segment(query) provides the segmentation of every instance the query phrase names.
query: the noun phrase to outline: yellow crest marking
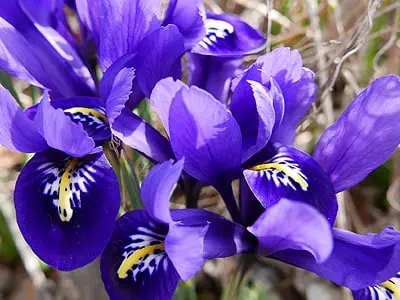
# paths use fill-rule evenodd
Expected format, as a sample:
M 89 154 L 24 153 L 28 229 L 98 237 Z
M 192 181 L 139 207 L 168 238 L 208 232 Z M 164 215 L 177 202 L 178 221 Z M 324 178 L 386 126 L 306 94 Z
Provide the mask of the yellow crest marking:
M 73 215 L 73 210 L 71 206 L 71 201 L 73 192 L 72 192 L 70 184 L 71 184 L 73 171 L 75 170 L 79 162 L 79 159 L 71 159 L 67 164 L 64 172 L 61 178 L 59 188 L 58 211 L 59 216 L 62 222 L 69 222 Z
M 284 164 L 274 163 L 268 163 L 264 164 L 259 164 L 249 169 L 255 171 L 260 171 L 268 169 L 274 169 L 284 173 L 287 176 L 299 184 L 304 191 L 306 191 L 308 187 L 308 183 L 300 174 L 293 170 L 288 166 Z
M 387 289 L 393 293 L 395 297 L 395 298 L 400 300 L 400 287 L 393 283 L 389 281 L 386 281 L 382 283 L 379 285 Z
M 156 250 L 160 250 L 164 251 L 164 245 L 165 244 L 161 243 L 160 244 L 150 245 L 135 251 L 127 257 L 124 260 L 121 264 L 117 272 L 120 279 L 124 279 L 128 276 L 127 272 L 136 264 L 142 260 L 144 256 L 148 254 L 148 255 L 153 254 Z
M 91 115 L 101 120 L 106 124 L 108 124 L 108 120 L 106 116 L 102 113 L 94 109 L 83 107 L 74 107 L 72 108 L 66 109 L 63 111 L 70 113 L 82 113 L 87 115 Z

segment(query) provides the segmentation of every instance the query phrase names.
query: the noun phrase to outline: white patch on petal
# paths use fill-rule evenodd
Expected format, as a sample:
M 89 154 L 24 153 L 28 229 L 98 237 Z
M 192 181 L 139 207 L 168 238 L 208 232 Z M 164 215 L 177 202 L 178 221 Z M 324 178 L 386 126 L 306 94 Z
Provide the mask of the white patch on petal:
M 371 300 L 395 300 L 400 299 L 400 272 L 394 277 L 393 277 L 387 281 L 379 285 L 372 286 L 367 288 L 369 293 L 370 297 Z
M 270 182 L 272 180 L 277 187 L 284 185 L 285 187 L 289 187 L 296 191 L 297 191 L 297 186 L 300 186 L 302 190 L 307 191 L 308 187 L 308 180 L 306 176 L 302 171 L 298 163 L 290 157 L 284 153 L 280 153 L 271 158 L 267 163 L 254 166 L 250 170 L 261 172 L 262 176 L 265 176 Z
M 124 259 L 120 267 L 119 272 L 122 269 L 128 269 L 132 272 L 131 276 L 135 282 L 138 274 L 143 272 L 148 271 L 150 276 L 156 271 L 162 262 L 165 271 L 168 266 L 167 255 L 164 249 L 164 242 L 165 236 L 157 233 L 148 228 L 142 227 L 137 228 L 138 233 L 130 236 L 132 243 L 124 247 L 125 251 L 122 255 Z M 120 272 L 120 278 L 124 278 L 128 275 L 124 272 Z
M 225 21 L 213 19 L 206 19 L 206 24 L 205 22 L 206 30 L 206 35 L 203 39 L 203 40 L 199 42 L 199 45 L 205 49 L 208 49 L 210 45 L 211 46 L 217 44 L 219 40 L 223 40 L 227 38 L 229 36 L 234 33 L 234 27 L 229 23 Z
M 100 130 L 108 128 L 108 121 L 105 115 L 104 109 L 99 108 L 93 109 L 95 108 L 77 107 L 72 108 L 64 109 L 64 113 L 70 117 L 75 123 L 80 123 L 84 124 L 94 130 Z
M 45 196 L 51 197 L 53 204 L 58 211 L 61 220 L 68 222 L 72 218 L 74 208 L 81 208 L 82 193 L 88 193 L 90 185 L 95 182 L 94 175 L 96 171 L 95 167 L 91 164 L 89 164 L 83 159 L 67 158 L 56 163 L 45 163 L 38 167 L 38 169 L 42 174 L 42 191 Z

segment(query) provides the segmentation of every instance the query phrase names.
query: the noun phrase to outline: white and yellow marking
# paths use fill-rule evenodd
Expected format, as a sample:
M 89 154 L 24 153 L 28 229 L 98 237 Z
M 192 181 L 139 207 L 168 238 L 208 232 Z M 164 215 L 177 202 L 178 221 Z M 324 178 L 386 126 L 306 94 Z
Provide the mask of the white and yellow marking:
M 64 110 L 64 112 L 70 113 L 72 114 L 77 113 L 81 113 L 87 115 L 92 116 L 102 121 L 106 124 L 108 124 L 108 120 L 106 116 L 102 113 L 96 110 L 91 108 L 81 107 L 72 107 L 74 108 L 69 108 Z
M 374 285 L 367 288 L 369 293 L 370 299 L 373 300 L 396 300 L 394 299 L 400 300 L 400 272 L 395 275 L 395 276 L 384 282 L 380 284 Z
M 127 272 L 135 265 L 139 263 L 146 255 L 149 255 L 154 254 L 155 251 L 158 250 L 164 251 L 164 243 L 159 243 L 161 244 L 149 245 L 135 251 L 124 259 L 119 268 L 117 272 L 120 279 L 124 279 L 128 276 Z
M 270 169 L 279 171 L 283 173 L 291 179 L 300 185 L 300 186 L 305 192 L 308 188 L 308 183 L 301 175 L 297 170 L 294 170 L 287 165 L 276 163 L 268 163 L 264 164 L 260 164 L 250 168 L 250 170 L 257 171 L 267 170 Z
M 400 300 L 400 287 L 393 283 L 394 282 L 388 281 L 386 281 L 382 283 L 379 285 L 393 293 L 396 299 Z
M 59 197 L 57 205 L 58 207 L 58 213 L 60 218 L 62 222 L 69 222 L 73 215 L 73 210 L 71 206 L 71 200 L 73 196 L 73 191 L 70 186 L 72 182 L 72 174 L 75 170 L 79 163 L 79 159 L 71 159 L 67 164 L 64 172 L 61 178 L 59 188 Z

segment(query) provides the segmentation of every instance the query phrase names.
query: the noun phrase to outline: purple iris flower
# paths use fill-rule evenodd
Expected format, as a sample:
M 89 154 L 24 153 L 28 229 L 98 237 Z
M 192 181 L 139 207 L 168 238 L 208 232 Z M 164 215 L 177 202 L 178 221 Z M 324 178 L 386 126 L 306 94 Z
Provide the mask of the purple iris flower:
M 332 185 L 321 167 L 306 154 L 296 149 L 275 145 L 275 149 L 269 149 L 274 145 L 269 141 L 284 142 L 294 138 L 295 127 L 315 99 L 316 86 L 311 71 L 303 67 L 299 53 L 285 48 L 280 48 L 261 58 L 236 82 L 230 106 L 232 112 L 208 93 L 194 86 L 188 88 L 182 82 L 165 79 L 159 82 L 154 89 L 150 99 L 152 106 L 158 114 L 170 139 L 175 158 L 185 157 L 185 171 L 200 182 L 214 186 L 222 195 L 235 221 L 242 222 L 246 219 L 248 225 L 255 221 L 256 216 L 250 219 L 249 214 L 254 214 L 255 210 L 251 205 L 248 213 L 244 202 L 240 213 L 232 193 L 231 180 L 241 177 L 241 166 L 245 167 L 253 157 L 268 145 L 267 151 L 261 151 L 273 156 L 288 150 L 290 158 L 301 161 L 302 166 L 291 171 L 291 164 L 283 171 L 296 172 L 296 178 L 301 181 L 302 175 L 312 179 L 307 184 L 308 191 L 301 188 L 299 193 L 289 185 L 271 190 L 268 206 L 275 204 L 281 197 L 307 202 L 317 207 L 333 223 L 336 216 L 337 204 Z M 254 73 L 267 78 L 266 87 L 252 77 Z M 267 181 L 263 187 L 270 188 L 273 182 Z M 311 186 L 314 192 L 310 193 Z
M 0 7 L 0 69 L 22 80 L 39 87 L 49 89 L 53 97 L 86 96 L 95 95 L 95 83 L 84 61 L 80 56 L 77 50 L 77 45 L 69 31 L 63 11 L 63 1 L 49 1 L 11 0 L 1 2 Z
M 332 239 L 329 222 L 314 208 L 304 203 L 290 201 L 285 199 L 265 213 L 250 227 L 231 222 L 218 215 L 204 210 L 194 209 L 169 210 L 169 199 L 181 175 L 184 164 L 183 159 L 174 164 L 171 160 L 158 165 L 152 169 L 142 184 L 141 194 L 145 209 L 128 212 L 119 219 L 109 244 L 103 252 L 101 263 L 102 280 L 111 299 L 115 300 L 134 299 L 171 299 L 179 280 L 187 280 L 199 271 L 206 259 L 231 256 L 243 252 L 254 251 L 257 247 L 265 256 L 284 249 L 302 249 L 308 252 L 319 262 L 324 261 L 329 255 L 332 249 Z M 287 218 L 291 218 L 294 221 L 287 225 Z M 317 231 L 322 236 L 317 236 Z
M 203 1 L 170 1 L 165 18 L 161 21 L 161 0 L 129 0 L 117 1 L 107 0 L 100 1 L 76 0 L 77 12 L 83 24 L 98 47 L 100 65 L 105 72 L 112 64 L 116 71 L 124 67 L 133 68 L 137 71 L 133 86 L 133 92 L 127 105 L 132 108 L 136 106 L 142 99 L 149 96 L 154 86 L 160 79 L 170 76 L 174 78 L 181 78 L 182 73 L 181 66 L 181 58 L 185 52 L 201 39 L 204 33 L 204 6 Z
M 211 93 L 217 99 L 223 103 L 227 101 L 232 77 L 237 75 L 240 70 L 243 57 L 247 55 L 254 54 L 262 50 L 266 44 L 266 40 L 262 33 L 253 28 L 237 16 L 229 14 L 215 14 L 207 11 L 207 17 L 205 21 L 206 32 L 204 37 L 193 47 L 189 56 L 189 84 L 197 86 Z
M 241 177 L 241 167 L 246 165 L 256 154 L 266 147 L 272 136 L 278 142 L 286 142 L 279 137 L 282 131 L 286 140 L 293 139 L 296 125 L 314 101 L 316 88 L 311 71 L 302 67 L 301 57 L 298 52 L 283 47 L 261 58 L 242 76 L 240 83 L 235 81 L 236 88 L 232 96 L 231 112 L 208 93 L 194 86 L 188 88 L 182 82 L 165 79 L 159 82 L 154 89 L 150 99 L 152 106 L 158 114 L 170 139 L 175 158 L 185 157 L 185 171 L 200 182 L 214 186 L 222 195 L 235 221 L 242 222 L 246 219 L 248 225 L 255 221 L 256 216 L 250 220 L 249 213 L 254 214 L 255 209 L 250 207 L 250 212 L 246 212 L 247 207 L 241 207 L 243 213 L 240 213 L 232 193 L 231 180 Z M 290 148 L 290 155 L 308 167 L 301 167 L 302 171 L 307 170 L 305 175 L 313 179 L 308 184 L 318 193 L 298 192 L 290 187 L 272 190 L 269 205 L 273 205 L 282 197 L 298 199 L 320 207 L 321 212 L 328 216 L 332 225 L 336 215 L 337 205 L 332 185 L 320 166 L 305 154 L 298 150 Z M 259 81 L 247 80 L 255 72 L 270 79 L 265 88 Z M 276 154 L 286 148 L 276 148 Z M 267 186 L 274 184 L 267 181 Z
M 112 83 L 107 82 L 110 77 L 106 72 L 99 86 L 111 86 L 106 98 L 84 97 L 73 97 L 49 101 L 46 91 L 40 103 L 29 108 L 23 113 L 6 89 L 1 89 L 0 114 L 0 144 L 10 149 L 22 152 L 36 153 L 23 169 L 16 183 L 14 199 L 18 224 L 24 237 L 33 250 L 42 260 L 60 270 L 71 270 L 87 264 L 97 257 L 105 247 L 111 235 L 120 204 L 119 188 L 117 177 L 102 151 L 101 146 L 106 142 L 118 140 L 115 136 L 121 136 L 122 141 L 133 146 L 139 151 L 156 161 L 164 161 L 170 157 L 164 153 L 171 152 L 169 142 L 160 134 L 136 115 L 132 114 L 127 119 L 123 115 L 124 109 L 113 106 L 109 109 L 111 104 L 121 99 L 128 100 L 131 93 L 134 70 L 124 68 L 117 75 Z M 127 121 L 129 124 L 124 129 L 125 136 L 112 125 Z
M 0 91 L 1 98 L 0 105 L 0 144 L 10 149 L 22 152 L 36 153 L 23 168 L 16 183 L 14 199 L 17 221 L 22 234 L 32 249 L 42 260 L 60 270 L 71 270 L 89 263 L 99 255 L 110 238 L 119 208 L 119 185 L 115 174 L 100 148 L 95 148 L 95 142 L 83 128 L 81 124 L 74 123 L 62 110 L 56 109 L 50 104 L 46 93 L 37 108 L 33 120 L 24 114 L 9 93 L 3 87 Z M 79 110 L 73 109 L 70 113 L 78 117 L 86 117 L 104 127 L 102 112 L 98 109 L 91 108 L 88 115 L 81 115 Z
M 110 0 L 96 1 L 79 0 L 75 2 L 78 15 L 87 35 L 92 37 L 98 50 L 98 60 L 104 73 L 113 65 L 113 72 L 109 71 L 109 76 L 115 76 L 123 68 L 135 68 L 136 74 L 133 84 L 134 90 L 128 103 L 130 107 L 136 106 L 144 97 L 148 97 L 157 80 L 167 77 L 180 78 L 182 73 L 180 60 L 185 51 L 200 39 L 204 31 L 203 17 L 200 4 L 186 1 L 171 1 L 168 16 L 164 23 L 160 20 L 161 10 L 161 1 L 134 0 L 114 1 Z M 101 94 L 96 87 L 96 82 L 83 56 L 82 45 L 75 41 L 69 29 L 63 9 L 64 1 L 60 0 L 52 1 L 12 0 L 1 2 L 0 7 L 0 69 L 16 77 L 39 87 L 48 89 L 52 98 L 57 98 L 76 96 L 93 96 Z M 190 18 L 181 19 L 183 10 L 190 11 Z M 39 4 L 41 9 L 36 9 Z
M 157 162 L 167 160 L 171 155 L 170 144 L 158 132 L 124 107 L 130 96 L 139 101 L 160 78 L 167 76 L 180 77 L 181 71 L 180 57 L 184 52 L 184 38 L 175 25 L 160 26 L 155 1 L 102 1 L 99 14 L 90 14 L 91 25 L 98 24 L 99 60 L 105 72 L 97 90 L 90 72 L 80 54 L 80 50 L 68 29 L 63 12 L 63 1 L 41 2 L 41 10 L 37 10 L 38 1 L 22 0 L 13 0 L 0 3 L 0 68 L 14 76 L 49 91 L 52 101 L 48 101 L 47 92 L 41 103 L 22 112 L 7 92 L 2 89 L 0 144 L 16 151 L 37 153 L 23 169 L 16 186 L 15 201 L 18 223 L 25 238 L 37 255 L 49 264 L 60 270 L 70 270 L 85 265 L 99 255 L 110 237 L 119 205 L 119 189 L 116 177 L 100 148 L 96 147 L 116 137 Z M 76 1 L 78 11 L 82 12 L 85 1 Z M 136 68 L 136 75 L 132 67 Z
M 266 211 L 270 210 L 284 198 L 314 206 L 333 227 L 337 212 L 337 203 L 335 194 L 356 184 L 389 158 L 400 142 L 397 118 L 400 114 L 400 78 L 394 75 L 384 76 L 376 80 L 360 93 L 337 121 L 324 132 L 311 156 L 293 147 L 296 126 L 315 99 L 316 88 L 311 71 L 303 67 L 299 53 L 286 48 L 279 48 L 267 55 L 261 57 L 245 72 L 234 81 L 230 111 L 209 94 L 195 87 L 188 88 L 181 82 L 166 78 L 157 84 L 151 97 L 151 104 L 158 114 L 170 138 L 172 148 L 176 158 L 185 158 L 184 169 L 187 173 L 202 182 L 216 187 L 221 193 L 234 220 L 247 226 L 251 225 Z M 396 274 L 400 268 L 398 256 L 399 233 L 390 227 L 380 233 L 363 236 L 333 228 L 334 246 L 332 255 L 322 264 L 303 251 L 282 251 L 272 256 L 311 271 L 327 279 L 356 291 L 381 284 Z M 240 211 L 230 190 L 231 180 L 240 177 Z

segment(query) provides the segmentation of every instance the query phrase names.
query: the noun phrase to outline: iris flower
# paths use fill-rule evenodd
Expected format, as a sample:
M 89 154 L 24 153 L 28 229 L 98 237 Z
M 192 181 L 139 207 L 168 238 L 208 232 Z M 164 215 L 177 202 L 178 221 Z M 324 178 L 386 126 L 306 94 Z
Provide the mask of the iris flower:
M 29 153 L 36 153 L 22 170 L 16 184 L 14 199 L 18 224 L 24 237 L 33 250 L 42 260 L 60 270 L 71 270 L 89 263 L 101 253 L 111 235 L 120 204 L 119 185 L 115 174 L 102 151 L 101 147 L 105 142 L 118 141 L 115 137 L 119 135 L 125 143 L 134 144 L 136 149 L 156 161 L 164 161 L 170 157 L 165 155 L 170 147 L 168 141 L 155 130 L 134 114 L 130 115 L 128 121 L 122 116 L 119 120 L 130 122 L 123 130 L 130 133 L 126 138 L 110 125 L 122 111 L 108 109 L 112 103 L 121 99 L 127 101 L 131 93 L 134 70 L 124 68 L 114 77 L 105 73 L 100 85 L 106 93 L 107 98 L 85 97 L 62 98 L 49 101 L 47 91 L 38 105 L 32 106 L 23 112 L 5 89 L 1 89 L 0 114 L 0 144 L 12 150 Z
M 23 168 L 16 183 L 14 199 L 17 221 L 23 236 L 32 249 L 42 260 L 60 270 L 71 270 L 89 263 L 99 255 L 110 238 L 119 208 L 120 197 L 117 177 L 100 148 L 95 148 L 95 142 L 83 128 L 82 124 L 75 124 L 61 109 L 56 109 L 50 104 L 46 92 L 32 119 L 23 113 L 6 89 L 0 89 L 0 115 L 0 144 L 10 149 L 22 152 L 36 153 Z M 69 111 L 75 116 L 88 118 L 86 124 L 92 127 L 105 128 L 102 110 L 91 108 Z M 91 111 L 86 115 L 79 112 L 85 110 Z
M 10 1 L 2 1 L 0 5 L 0 69 L 22 80 L 39 87 L 49 89 L 53 97 L 90 96 L 95 95 L 95 83 L 88 68 L 76 49 L 77 45 L 69 31 L 63 11 L 63 1 L 52 1 L 51 4 L 44 1 L 40 1 L 40 9 L 38 9 L 38 2 L 29 0 L 12 0 Z
M 182 73 L 180 60 L 187 48 L 200 39 L 204 31 L 203 17 L 200 12 L 201 7 L 198 3 L 183 1 L 172 1 L 167 20 L 161 20 L 161 2 L 143 0 L 127 1 L 98 0 L 92 1 L 79 0 L 75 3 L 79 19 L 82 24 L 82 36 L 91 36 L 98 50 L 98 60 L 104 74 L 113 64 L 114 77 L 122 68 L 135 68 L 136 74 L 133 84 L 135 88 L 128 105 L 135 107 L 145 96 L 149 96 L 152 88 L 159 79 L 170 76 L 180 78 Z M 99 96 L 102 92 L 98 90 L 96 79 L 92 76 L 94 72 L 83 57 L 82 45 L 75 40 L 69 29 L 63 9 L 63 1 L 42 1 L 40 5 L 41 9 L 37 9 L 38 2 L 30 0 L 11 0 L 0 3 L 0 69 L 22 80 L 49 91 L 53 99 L 75 96 Z M 183 10 L 191 12 L 185 22 L 182 21 L 181 15 Z
M 131 108 L 135 107 L 143 98 L 150 96 L 151 91 L 158 80 L 170 76 L 174 78 L 181 78 L 182 74 L 181 65 L 181 56 L 200 40 L 204 33 L 204 6 L 203 1 L 180 1 L 176 0 L 170 1 L 164 19 L 161 18 L 161 0 L 123 0 L 119 1 L 105 0 L 76 0 L 77 13 L 84 27 L 97 45 L 99 56 L 99 62 L 104 72 L 113 64 L 117 71 L 124 67 L 136 69 L 136 75 L 133 85 L 133 92 L 127 105 Z
M 237 87 L 233 93 L 229 111 L 224 104 L 220 103 L 210 94 L 196 87 L 186 87 L 182 82 L 169 79 L 164 79 L 157 84 L 150 98 L 151 105 L 159 116 L 169 137 L 176 158 L 185 157 L 185 171 L 200 182 L 214 186 L 223 197 L 231 214 L 235 221 L 242 222 L 242 217 L 249 219 L 246 211 L 247 207 L 241 207 L 241 214 L 232 193 L 231 184 L 232 179 L 241 177 L 241 167 L 246 165 L 255 155 L 267 146 L 271 136 L 278 141 L 293 139 L 296 125 L 314 101 L 316 88 L 311 71 L 302 67 L 301 59 L 299 54 L 286 48 L 280 48 L 265 56 L 261 57 L 258 62 L 247 71 L 240 82 L 234 81 Z M 321 167 L 307 159 L 307 155 L 295 149 L 290 149 L 291 153 L 304 161 L 310 171 L 320 176 L 313 176 L 313 182 L 307 183 L 320 190 L 314 194 L 301 193 L 299 197 L 296 193 L 294 200 L 301 198 L 312 204 L 321 202 L 320 209 L 325 214 L 330 213 L 329 219 L 332 225 L 336 215 L 337 204 L 333 189 Z M 261 65 L 265 66 L 263 73 L 268 79 L 275 75 L 270 81 L 270 89 L 265 89 L 259 81 L 251 80 L 249 84 L 246 78 L 259 69 Z M 282 197 L 292 198 L 290 189 L 271 190 L 271 206 Z M 255 220 L 253 217 L 247 225 Z M 254 213 L 253 208 L 249 213 Z M 326 182 L 330 184 L 319 184 Z
M 47 263 L 61 270 L 70 270 L 87 264 L 100 254 L 111 234 L 119 204 L 119 189 L 116 177 L 99 146 L 110 140 L 121 140 L 156 161 L 163 161 L 171 155 L 164 157 L 170 147 L 165 138 L 135 115 L 125 113 L 129 110 L 115 104 L 121 102 L 126 103 L 130 96 L 136 104 L 160 78 L 167 76 L 180 77 L 181 71 L 180 58 L 185 51 L 183 36 L 175 25 L 161 24 L 156 1 L 109 1 L 93 2 L 92 10 L 84 11 L 85 1 L 75 2 L 83 23 L 90 25 L 87 29 L 98 29 L 89 32 L 98 40 L 99 59 L 104 75 L 98 87 L 81 53 L 81 49 L 70 32 L 64 14 L 62 1 L 43 2 L 39 11 L 37 1 L 23 0 L 13 0 L 0 3 L 0 68 L 10 74 L 49 92 L 53 101 L 49 102 L 47 92 L 40 103 L 22 112 L 8 92 L 2 89 L 0 144 L 16 151 L 36 153 L 23 169 L 16 185 L 15 202 L 18 223 L 25 238 L 36 254 Z M 171 12 L 170 21 L 176 20 L 177 5 Z M 202 31 L 201 23 L 193 32 Z M 135 20 L 134 25 L 125 20 Z
M 244 252 L 252 251 L 258 247 L 261 253 L 268 255 L 283 249 L 305 249 L 319 261 L 324 261 L 329 255 L 332 249 L 332 240 L 329 223 L 316 209 L 306 204 L 298 202 L 294 203 L 285 199 L 264 214 L 251 226 L 247 228 L 242 225 L 227 220 L 220 216 L 208 211 L 196 209 L 177 209 L 169 210 L 169 199 L 180 177 L 184 163 L 183 159 L 174 164 L 171 160 L 158 165 L 152 169 L 142 184 L 141 195 L 146 210 L 129 211 L 119 219 L 109 244 L 103 252 L 101 263 L 102 280 L 111 300 L 138 299 L 171 299 L 179 279 L 187 280 L 199 271 L 206 259 L 229 256 Z M 287 218 L 293 218 L 293 222 L 287 223 Z
M 116 137 L 157 162 L 165 160 L 172 156 L 170 146 L 160 134 L 123 106 L 128 102 L 134 105 L 150 92 L 155 83 L 161 78 L 168 76 L 181 77 L 180 58 L 187 49 L 192 48 L 204 34 L 202 2 L 171 1 L 166 17 L 162 24 L 159 17 L 161 4 L 157 1 L 92 1 L 90 8 L 86 1 L 76 1 L 76 7 L 81 20 L 99 47 L 99 59 L 104 75 L 98 87 L 85 61 L 81 56 L 80 46 L 73 38 L 65 19 L 62 1 L 41 4 L 41 10 L 37 10 L 37 2 L 28 0 L 14 0 L 0 3 L 0 68 L 10 74 L 49 92 L 52 102 L 48 101 L 47 92 L 40 104 L 22 112 L 7 92 L 2 89 L 0 144 L 17 151 L 37 153 L 23 170 L 16 186 L 15 200 L 18 222 L 24 236 L 36 254 L 46 262 L 59 270 L 70 270 L 87 264 L 99 254 L 110 236 L 119 201 L 118 188 L 115 175 L 98 146 Z M 109 190 L 99 196 L 99 187 L 109 180 Z M 182 11 L 189 12 L 190 18 L 182 20 Z M 95 234 L 104 227 L 101 236 Z M 100 202 L 89 206 L 95 200 Z
M 178 159 L 185 157 L 184 169 L 187 173 L 203 183 L 212 185 L 220 191 L 234 220 L 247 226 L 251 225 L 266 211 L 270 210 L 284 198 L 311 205 L 323 215 L 332 227 L 337 213 L 337 203 L 335 194 L 356 184 L 388 159 L 400 142 L 400 135 L 397 129 L 400 110 L 400 78 L 394 75 L 383 76 L 373 82 L 357 96 L 338 120 L 322 134 L 312 156 L 292 147 L 296 126 L 315 99 L 315 86 L 312 72 L 303 67 L 299 53 L 285 48 L 279 48 L 261 58 L 233 82 L 234 89 L 229 111 L 208 93 L 195 87 L 186 87 L 183 83 L 166 78 L 157 84 L 151 97 L 152 106 L 160 117 L 169 136 L 174 155 Z M 400 268 L 398 256 L 399 232 L 389 227 L 380 233 L 363 236 L 333 228 L 334 246 L 332 254 L 323 264 L 319 263 L 311 256 L 301 251 L 284 251 L 274 254 L 275 257 L 313 272 L 336 283 L 357 291 L 383 283 L 397 273 Z M 240 211 L 231 192 L 231 180 L 240 177 Z

